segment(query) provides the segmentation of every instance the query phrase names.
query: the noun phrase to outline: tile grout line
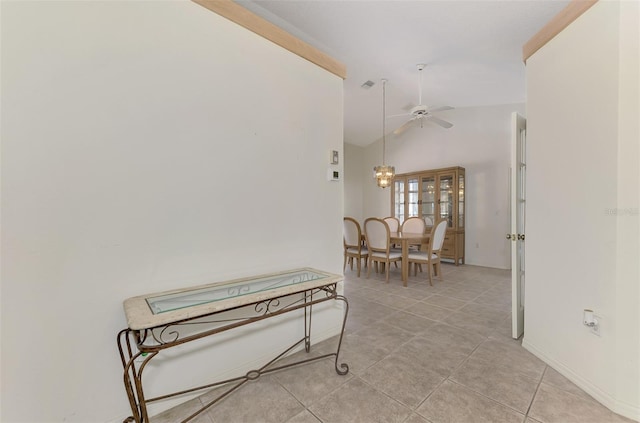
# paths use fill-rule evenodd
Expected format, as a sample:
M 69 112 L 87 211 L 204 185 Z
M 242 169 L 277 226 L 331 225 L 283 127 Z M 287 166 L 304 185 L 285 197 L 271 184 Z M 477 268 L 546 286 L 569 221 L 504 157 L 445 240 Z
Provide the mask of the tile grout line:
M 448 376 L 441 381 L 436 387 L 415 407 L 415 411 L 430 398 L 444 383 L 444 382 L 449 381 L 454 382 L 450 380 L 451 375 L 467 362 L 471 356 L 488 338 L 485 338 L 485 340 L 479 343 L 459 365 L 455 369 L 450 372 Z
M 497 400 L 487 396 L 483 393 L 479 392 L 474 389 L 453 380 L 447 379 L 451 382 L 478 395 L 495 403 L 501 406 L 509 409 L 517 413 L 518 414 L 523 415 L 524 419 L 526 419 L 527 415 L 509 405 L 503 403 Z
M 536 389 L 534 395 L 533 395 L 529 405 L 525 414 L 525 418 L 529 416 L 529 413 L 537 395 L 545 375 L 546 374 L 549 367 L 548 365 L 545 365 L 545 368 L 536 387 Z
M 406 417 L 408 418 L 415 411 L 409 406 L 392 397 L 388 394 L 383 391 L 382 391 L 369 383 L 364 379 L 354 374 L 354 378 L 357 378 L 363 383 L 375 391 L 382 395 L 383 395 L 392 401 L 400 405 L 400 406 L 409 410 L 409 416 Z
M 454 373 L 468 362 L 473 354 L 480 346 L 489 341 L 501 342 L 501 340 L 492 339 L 489 335 L 485 335 L 483 341 L 478 344 L 461 363 L 429 393 L 416 407 L 412 407 L 412 412 L 417 414 L 424 418 L 425 417 L 415 411 L 422 405 L 447 381 L 455 384 L 471 391 L 495 403 L 508 408 L 522 416 L 522 411 L 516 409 L 506 404 L 500 402 L 457 382 L 451 378 Z M 491 306 L 499 306 L 502 304 L 492 304 L 475 303 L 476 300 L 484 295 L 491 290 L 499 288 L 499 281 L 487 287 L 481 292 L 478 292 L 476 296 L 472 299 L 464 300 L 454 297 L 445 296 L 465 303 L 461 307 L 456 310 L 452 310 L 449 308 L 441 307 L 451 311 L 460 311 L 460 309 L 470 304 L 477 304 L 484 307 L 495 308 Z M 423 301 L 435 295 L 443 295 L 441 290 L 417 301 L 426 304 L 438 307 L 440 306 L 428 303 Z M 454 327 L 458 329 L 468 331 L 468 329 L 455 326 L 443 321 L 435 321 L 436 323 Z M 405 309 L 399 310 L 425 319 L 425 317 L 411 312 Z M 477 313 L 468 312 L 472 317 Z M 538 389 L 531 399 L 535 398 Z M 541 382 L 541 378 L 537 388 L 538 388 Z M 523 415 L 526 419 L 527 414 Z M 481 314 L 476 317 L 482 317 Z M 529 409 L 532 404 L 530 402 Z

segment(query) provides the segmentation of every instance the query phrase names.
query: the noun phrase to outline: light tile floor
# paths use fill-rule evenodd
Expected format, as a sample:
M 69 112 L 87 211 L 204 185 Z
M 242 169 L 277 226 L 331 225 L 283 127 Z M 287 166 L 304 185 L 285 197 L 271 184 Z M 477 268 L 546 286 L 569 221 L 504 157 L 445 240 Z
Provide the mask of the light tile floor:
M 424 423 L 465 422 L 585 423 L 632 422 L 607 409 L 561 375 L 521 347 L 520 342 L 511 339 L 511 303 L 510 276 L 507 271 L 466 265 L 461 266 L 443 265 L 444 280 L 434 280 L 434 286 L 429 286 L 424 273 L 410 279 L 406 288 L 401 285 L 399 268 L 391 267 L 391 281 L 385 284 L 383 275 L 372 273 L 370 279 L 356 277 L 356 272 L 346 268 L 344 292 L 350 304 L 346 334 L 342 347 L 340 362 L 347 362 L 351 371 L 345 376 L 336 375 L 333 360 L 327 359 L 266 375 L 246 384 L 192 421 L 199 423 L 361 423 Z M 178 422 L 213 396 L 211 392 L 152 418 L 155 423 Z M 337 338 L 313 346 L 311 354 L 318 354 L 336 346 Z

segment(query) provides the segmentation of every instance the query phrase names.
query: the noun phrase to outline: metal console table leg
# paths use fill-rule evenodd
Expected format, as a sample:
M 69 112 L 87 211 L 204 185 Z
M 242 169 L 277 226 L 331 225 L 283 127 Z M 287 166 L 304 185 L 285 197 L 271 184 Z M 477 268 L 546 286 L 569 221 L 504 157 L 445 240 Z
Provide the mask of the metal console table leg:
M 335 356 L 334 364 L 335 370 L 339 375 L 346 375 L 350 369 L 346 363 L 339 363 L 340 352 L 347 320 L 349 306 L 347 298 L 337 293 L 337 282 L 301 292 L 302 298 L 287 304 L 281 304 L 286 299 L 293 296 L 290 294 L 244 305 L 232 310 L 252 309 L 253 316 L 239 319 L 234 319 L 230 322 L 224 319 L 207 321 L 198 323 L 218 324 L 222 322 L 227 322 L 220 326 L 204 330 L 194 335 L 180 337 L 178 327 L 182 325 L 193 325 L 195 319 L 188 319 L 150 328 L 135 330 L 128 328 L 118 332 L 117 343 L 123 368 L 124 384 L 132 414 L 122 422 L 146 423 L 150 421 L 147 404 L 173 397 L 229 384 L 227 389 L 194 413 L 186 417 L 182 422 L 188 422 L 229 395 L 249 381 L 256 380 L 262 375 Z M 286 313 L 300 309 L 304 310 L 304 336 L 263 366 L 257 369 L 249 371 L 245 375 L 148 399 L 144 395 L 143 374 L 147 364 L 163 350 Z M 344 311 L 338 343 L 335 352 L 300 360 L 284 365 L 272 367 L 279 360 L 301 345 L 308 354 L 311 350 L 311 328 L 313 305 L 331 300 L 342 302 Z M 220 315 L 230 310 L 212 312 L 204 317 Z

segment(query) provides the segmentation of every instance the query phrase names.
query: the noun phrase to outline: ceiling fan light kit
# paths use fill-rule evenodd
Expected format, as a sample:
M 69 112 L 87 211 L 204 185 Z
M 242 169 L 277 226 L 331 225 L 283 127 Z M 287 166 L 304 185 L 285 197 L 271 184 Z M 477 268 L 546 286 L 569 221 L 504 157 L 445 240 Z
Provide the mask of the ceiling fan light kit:
M 383 143 L 382 165 L 376 166 L 374 168 L 374 176 L 379 187 L 383 189 L 391 185 L 392 182 L 395 175 L 395 168 L 392 166 L 385 165 L 385 155 L 386 145 L 385 124 L 386 112 L 385 108 L 386 86 L 387 79 L 382 79 L 383 89 L 382 125 L 382 139 Z
M 426 66 L 425 64 L 418 64 L 417 67 L 419 74 L 419 82 L 418 105 L 412 108 L 406 116 L 411 116 L 409 120 L 392 132 L 397 136 L 400 135 L 413 124 L 419 122 L 421 128 L 425 120 L 429 119 L 431 121 L 444 128 L 450 128 L 454 125 L 433 115 L 434 112 L 454 109 L 450 106 L 432 107 L 428 107 L 422 103 L 422 72 Z

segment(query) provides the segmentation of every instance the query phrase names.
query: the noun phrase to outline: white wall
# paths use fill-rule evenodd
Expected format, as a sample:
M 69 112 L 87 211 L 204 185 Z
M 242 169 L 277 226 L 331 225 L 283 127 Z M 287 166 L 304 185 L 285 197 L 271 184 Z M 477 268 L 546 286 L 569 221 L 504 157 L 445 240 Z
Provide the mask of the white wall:
M 120 421 L 129 414 L 115 339 L 118 331 L 126 326 L 121 302 L 127 297 L 168 289 L 303 266 L 341 273 L 343 184 L 326 180 L 330 149 L 342 152 L 343 80 L 191 2 L 44 1 L 40 2 L 2 2 L 2 401 L 2 422 L 93 422 Z M 173 387 L 241 369 L 278 349 L 297 336 L 286 324 L 277 328 L 261 326 L 252 336 L 207 352 L 208 360 L 204 363 L 181 362 L 179 370 L 168 370 L 164 378 L 149 375 L 152 390 L 166 392 Z M 314 315 L 315 335 L 328 336 L 337 331 L 341 309 L 334 307 Z M 203 351 L 194 351 L 190 358 L 203 358 Z
M 638 247 L 639 134 L 638 125 L 639 107 L 638 24 L 640 20 L 637 2 L 598 2 L 527 61 L 528 162 L 527 251 L 526 261 L 527 275 L 524 346 L 540 357 L 614 411 L 636 419 L 640 418 L 640 374 L 638 366 L 640 358 L 638 271 L 640 251 Z M 595 336 L 581 323 L 585 308 L 593 309 L 601 321 L 601 337 Z
M 362 224 L 364 223 L 363 204 L 363 187 L 369 180 L 364 180 L 365 173 L 363 168 L 364 160 L 364 148 L 350 144 L 344 142 L 344 216 L 353 217 Z
M 616 362 L 619 363 L 616 373 L 616 390 L 618 402 L 630 404 L 628 415 L 640 421 L 640 323 L 640 247 L 640 122 L 638 118 L 640 114 L 640 2 L 620 2 L 619 74 L 620 82 L 618 88 L 619 97 L 618 110 L 618 178 L 617 209 L 621 211 L 617 222 L 616 275 L 616 302 L 615 319 L 617 323 Z
M 386 164 L 395 165 L 396 173 L 400 173 L 462 165 L 466 170 L 467 219 L 466 224 L 466 263 L 476 265 L 507 269 L 510 265 L 509 245 L 504 236 L 509 230 L 508 174 L 510 165 L 510 115 L 514 111 L 524 114 L 524 104 L 505 105 L 457 109 L 442 113 L 442 117 L 455 124 L 451 129 L 444 129 L 433 124 L 425 124 L 423 128 L 416 127 L 408 130 L 400 137 L 391 136 L 387 138 Z M 364 157 L 364 216 L 389 216 L 391 202 L 389 189 L 383 190 L 377 187 L 371 176 L 371 169 L 382 160 L 382 142 L 378 141 L 367 148 Z

